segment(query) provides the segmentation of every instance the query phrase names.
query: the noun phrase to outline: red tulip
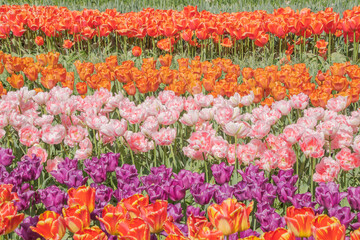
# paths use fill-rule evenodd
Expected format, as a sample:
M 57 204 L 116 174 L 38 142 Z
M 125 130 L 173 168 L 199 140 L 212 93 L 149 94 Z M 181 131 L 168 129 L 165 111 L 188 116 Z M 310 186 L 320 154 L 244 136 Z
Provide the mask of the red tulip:
M 140 216 L 150 227 L 150 232 L 153 233 L 158 233 L 162 231 L 163 231 L 163 227 L 165 222 L 167 218 L 167 210 L 168 202 L 159 200 L 154 203 L 146 206 L 140 207 Z
M 118 239 L 121 240 L 150 240 L 150 230 L 148 224 L 143 220 L 139 218 L 133 218 L 135 219 L 127 220 L 120 220 L 117 225 L 117 230 L 119 233 Z
M 118 223 L 122 220 L 126 219 L 128 215 L 127 211 L 123 203 L 119 202 L 116 207 L 110 204 L 106 206 L 105 206 L 102 212 L 102 218 L 97 218 L 99 221 L 103 223 L 106 230 L 106 231 L 112 235 L 117 235 L 119 234 L 117 228 Z
M 44 44 L 44 40 L 41 36 L 37 36 L 35 39 L 35 43 L 39 46 L 42 46 Z
M 63 47 L 63 48 L 68 49 L 70 49 L 74 44 L 72 41 L 68 40 L 64 40 Z
M 81 230 L 90 226 L 90 214 L 86 206 L 84 204 L 83 206 L 77 205 L 73 205 L 67 208 L 63 208 L 63 214 L 66 226 L 72 233 L 76 233 Z
M 13 185 L 9 184 L 4 184 L 0 185 L 0 203 L 6 202 L 15 201 L 19 200 L 17 193 L 11 192 Z
M 315 240 L 330 240 L 328 239 L 337 240 L 344 240 L 345 238 L 346 229 L 344 225 L 342 225 L 338 219 L 334 217 L 330 217 L 326 215 L 322 214 L 323 215 L 316 216 L 313 220 L 312 225 L 312 233 Z
M 250 228 L 249 216 L 252 210 L 253 206 L 253 202 L 251 202 L 249 206 L 239 202 L 235 199 L 228 199 L 224 201 L 219 205 L 217 204 L 212 204 L 208 209 L 208 214 L 210 222 L 219 230 L 226 236 L 233 234 L 237 232 L 246 230 Z
M 64 220 L 58 213 L 50 211 L 45 211 L 44 213 L 40 214 L 38 223 L 37 223 L 36 227 L 30 226 L 31 230 L 39 234 L 47 240 L 56 240 L 61 239 L 65 235 L 66 229 L 65 222 Z
M 13 202 L 4 202 L 0 204 L 0 236 L 2 235 L 6 235 L 14 231 L 23 220 L 24 219 L 24 215 L 23 213 L 19 214 L 17 213 L 17 209 Z
M 360 228 L 350 233 L 350 240 L 360 240 Z
M 72 188 L 68 190 L 68 204 L 69 206 L 76 205 L 78 205 L 77 204 L 81 206 L 85 205 L 88 209 L 90 213 L 94 210 L 95 204 L 95 189 L 90 187 L 82 186 L 76 189 Z
M 316 217 L 312 208 L 303 207 L 305 208 L 298 209 L 293 206 L 288 208 L 287 207 L 287 212 L 285 218 L 287 225 L 288 228 L 293 232 L 296 237 L 304 237 L 308 238 L 312 235 L 311 228 L 312 224 L 312 220 Z
M 132 48 L 132 52 L 133 56 L 138 57 L 142 54 L 142 50 L 139 46 L 135 46 Z
M 279 228 L 274 231 L 272 231 L 264 233 L 262 238 L 265 240 L 294 240 L 296 239 L 294 234 L 289 230 L 287 230 L 283 228 Z
M 80 231 L 79 231 L 73 236 L 74 240 L 107 240 L 108 238 L 106 234 L 97 226 L 94 226 L 90 228 L 86 228 Z

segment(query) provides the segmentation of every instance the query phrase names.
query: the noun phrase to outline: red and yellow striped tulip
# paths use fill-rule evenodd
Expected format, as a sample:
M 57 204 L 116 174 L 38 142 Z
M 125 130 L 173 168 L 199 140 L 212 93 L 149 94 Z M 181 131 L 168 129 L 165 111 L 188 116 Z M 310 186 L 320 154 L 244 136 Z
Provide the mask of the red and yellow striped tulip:
M 128 215 L 127 211 L 123 203 L 119 202 L 116 207 L 110 204 L 104 207 L 103 211 L 102 212 L 102 218 L 98 218 L 99 221 L 103 223 L 107 232 L 112 235 L 118 235 L 117 224 L 122 220 L 126 219 Z
M 223 234 L 220 230 L 214 229 L 214 226 L 208 221 L 206 217 L 199 217 L 201 216 L 196 217 L 192 215 L 190 215 L 187 221 L 189 237 L 191 239 L 211 239 L 215 240 L 216 239 L 223 239 Z
M 247 237 L 239 239 L 237 240 L 260 240 L 262 239 L 255 236 L 250 236 L 248 237 Z
M 350 240 L 360 240 L 360 228 L 350 233 Z
M 279 228 L 274 231 L 267 232 L 263 234 L 262 239 L 267 240 L 294 240 L 296 239 L 294 233 L 289 230 L 283 228 Z
M 23 213 L 19 214 L 17 213 L 17 209 L 13 202 L 4 202 L 0 204 L 0 235 L 6 235 L 14 231 L 23 220 L 24 219 L 24 215 Z
M 94 226 L 90 228 L 85 228 L 82 230 L 73 235 L 74 240 L 107 240 L 108 238 L 106 234 L 97 226 Z
M 85 205 L 90 213 L 94 210 L 95 206 L 95 189 L 90 187 L 82 186 L 76 189 L 72 188 L 68 190 L 68 204 L 69 206 L 76 205 L 81 205 L 81 206 Z
M 250 228 L 249 215 L 253 208 L 253 202 L 251 202 L 249 206 L 239 202 L 235 199 L 228 199 L 223 201 L 220 205 L 216 204 L 211 205 L 208 209 L 208 215 L 211 223 L 226 236 L 233 234 L 237 232 L 246 230 Z
M 66 227 L 64 219 L 58 213 L 51 211 L 45 211 L 44 213 L 40 214 L 38 223 L 37 223 L 36 227 L 30 226 L 31 230 L 39 234 L 47 240 L 55 240 L 62 239 L 65 234 L 66 230 Z
M 154 203 L 143 207 L 140 207 L 140 217 L 149 225 L 151 234 L 152 233 L 158 233 L 164 230 L 164 224 L 167 218 L 167 210 L 168 202 L 166 201 L 159 200 Z
M 148 224 L 143 220 L 139 218 L 134 218 L 130 220 L 120 220 L 117 225 L 117 230 L 119 234 L 118 239 L 123 240 L 150 240 L 150 229 Z
M 67 227 L 72 233 L 76 233 L 81 230 L 90 226 L 90 214 L 86 206 L 74 205 L 67 208 L 63 208 L 63 216 Z
M 312 224 L 312 233 L 315 240 L 344 240 L 346 231 L 345 226 L 341 224 L 339 220 L 338 219 L 334 217 L 330 217 L 326 215 L 322 214 L 323 215 L 316 216 L 313 221 Z
M 139 208 L 144 207 L 149 205 L 149 196 L 147 195 L 145 196 L 141 194 L 136 194 L 134 195 L 121 201 L 122 202 L 132 218 L 138 217 L 140 216 L 140 212 Z
M 315 216 L 313 209 L 305 207 L 300 209 L 293 207 L 295 206 L 290 206 L 292 207 L 287 208 L 286 216 L 284 217 L 286 221 L 288 229 L 292 231 L 296 237 L 304 237 L 308 238 L 312 235 L 311 228 L 312 224 L 312 220 L 316 217 Z
M 10 192 L 12 191 L 13 185 L 9 184 L 3 184 L 1 185 L 0 186 L 0 203 L 11 201 L 15 201 L 19 200 L 17 193 Z

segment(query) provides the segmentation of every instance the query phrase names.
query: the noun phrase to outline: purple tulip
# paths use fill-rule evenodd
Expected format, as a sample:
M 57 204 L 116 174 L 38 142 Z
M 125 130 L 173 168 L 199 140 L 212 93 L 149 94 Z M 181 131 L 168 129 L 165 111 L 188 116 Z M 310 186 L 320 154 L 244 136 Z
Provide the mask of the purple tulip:
M 149 196 L 149 200 L 152 202 L 155 202 L 157 200 L 168 200 L 168 195 L 164 188 L 162 186 L 158 185 L 152 185 L 146 189 L 146 193 L 147 192 Z
M 174 222 L 178 222 L 179 223 L 183 217 L 181 204 L 180 203 L 174 204 L 176 205 L 172 204 L 169 203 L 168 205 L 167 212 L 168 216 L 174 217 L 173 218 Z
M 59 168 L 57 169 L 67 169 L 65 170 L 77 169 L 78 167 L 78 160 L 76 159 L 71 159 L 66 157 L 64 160 L 59 163 L 57 167 Z
M 215 188 L 214 195 L 214 201 L 218 204 L 220 204 L 225 200 L 229 198 L 232 198 L 234 193 L 235 189 L 234 187 L 229 185 L 230 184 L 225 183 L 225 184 L 218 186 L 220 185 L 215 185 L 214 188 Z
M 186 216 L 188 217 L 192 215 L 196 217 L 201 216 L 205 216 L 205 211 L 201 211 L 201 209 L 196 207 L 191 206 L 190 204 L 188 207 L 187 205 Z
M 351 212 L 351 211 L 350 207 L 344 207 L 336 206 L 336 207 L 329 209 L 329 211 L 328 212 L 330 217 L 335 217 L 347 228 L 352 221 L 355 217 L 355 214 Z
M 223 162 L 219 163 L 221 164 L 213 164 L 211 167 L 212 173 L 215 179 L 216 183 L 222 185 L 220 184 L 228 183 L 230 180 L 232 173 L 234 169 L 234 166 L 225 166 L 227 165 Z
M 169 197 L 172 201 L 178 201 L 182 200 L 185 196 L 186 194 L 186 190 L 181 180 L 173 179 L 165 186 L 165 189 Z
M 349 187 L 347 191 L 348 193 L 348 194 L 347 198 L 350 205 L 352 209 L 357 210 L 355 211 L 360 211 L 360 187 Z
M 334 207 L 339 205 L 341 200 L 348 195 L 345 192 L 339 193 L 339 185 L 333 182 L 328 182 L 330 183 L 319 183 L 319 188 L 318 186 L 315 190 L 315 194 L 316 202 L 320 205 L 325 207 L 326 209 L 330 209 Z
M 37 233 L 32 231 L 30 228 L 30 226 L 36 226 L 39 219 L 39 216 L 35 216 L 33 217 L 29 216 L 28 218 L 27 216 L 19 226 L 19 228 L 15 229 L 15 233 L 25 240 L 36 240 L 38 239 L 43 240 L 44 238 Z
M 7 166 L 9 166 L 15 158 L 16 157 L 12 154 L 12 150 L 10 149 L 0 148 L 0 165 Z
M 101 161 L 102 159 L 101 157 L 99 162 L 99 159 L 95 157 L 94 156 L 91 160 L 89 159 L 84 160 L 84 169 L 86 173 L 88 173 L 95 183 L 101 183 L 105 181 L 106 181 L 107 177 L 107 170 L 106 172 L 107 166 Z
M 116 167 L 115 171 L 117 180 L 118 182 L 118 186 L 121 188 L 124 184 L 128 184 L 136 182 L 135 186 L 136 185 L 139 186 L 140 182 L 140 181 L 138 178 L 138 173 L 136 167 L 133 165 L 125 164 L 121 167 Z
M 91 183 L 90 186 L 96 190 L 95 195 L 95 201 L 99 203 L 108 203 L 111 199 L 113 193 L 113 189 L 104 185 L 99 185 L 95 183 Z
M 238 173 L 240 173 L 242 177 L 245 182 L 260 186 L 261 185 L 268 181 L 268 180 L 264 175 L 264 171 L 260 171 L 258 166 L 255 166 L 251 164 L 249 166 L 245 168 L 245 171 L 239 170 L 238 169 Z
M 163 178 L 163 181 L 168 181 L 171 177 L 173 173 L 172 170 L 172 168 L 166 168 L 166 166 L 164 165 L 162 165 L 158 167 L 152 167 L 150 171 L 154 175 L 161 177 L 162 180 Z
M 269 204 L 258 204 L 258 209 L 256 213 L 255 214 L 256 218 L 260 224 L 260 228 L 265 232 L 272 231 L 280 227 L 284 227 L 285 226 L 285 222 L 284 218 L 279 215 L 279 214 L 275 212 L 275 209 L 271 208 Z
M 120 201 L 125 198 L 127 198 L 133 195 L 141 192 L 141 191 L 136 185 L 130 184 L 126 184 L 128 185 L 125 185 L 121 188 L 119 188 L 113 192 L 113 196 L 119 201 Z
M 116 153 L 108 152 L 110 153 L 102 154 L 100 160 L 105 162 L 106 167 L 107 165 L 106 170 L 107 172 L 111 172 L 115 171 L 115 170 L 118 165 L 120 154 L 121 153 Z
M 204 183 L 205 175 L 204 173 L 200 174 L 195 172 L 194 173 L 188 170 L 183 169 L 182 168 L 178 174 L 173 173 L 174 177 L 174 178 L 180 180 L 183 184 L 185 188 L 186 189 L 190 189 L 192 185 L 199 183 Z
M 244 181 L 241 181 L 234 186 L 235 188 L 234 195 L 238 201 L 252 200 L 252 193 L 250 188 L 250 184 Z
M 309 192 L 305 192 L 307 193 L 300 194 L 296 194 L 292 197 L 290 197 L 288 196 L 289 201 L 297 208 L 309 207 L 314 209 L 316 204 L 317 204 L 316 202 L 312 202 L 311 200 L 312 194 Z
M 350 224 L 351 228 L 354 230 L 358 229 L 359 227 L 360 229 L 360 212 L 358 212 L 357 217 L 357 222 L 353 224 Z
M 5 182 L 9 177 L 10 174 L 7 172 L 6 168 L 2 165 L 0 165 L 0 184 L 6 183 Z
M 58 213 L 61 213 L 63 207 L 67 200 L 67 196 L 66 193 L 61 190 L 61 189 L 54 185 L 51 186 L 44 189 L 40 189 L 38 190 L 40 201 L 44 204 L 46 209 L 50 211 L 54 211 Z
M 194 198 L 197 203 L 201 205 L 205 205 L 209 203 L 213 196 L 215 190 L 213 186 L 207 183 L 199 183 L 194 185 L 193 185 L 190 190 L 190 191 Z
M 295 186 L 296 183 L 298 179 L 298 177 L 297 175 L 293 175 L 294 171 L 295 170 L 291 169 L 289 170 L 280 170 L 278 174 L 279 175 L 273 175 L 271 176 L 275 184 L 277 185 L 282 182 L 285 182 L 291 185 Z
M 17 167 L 12 171 L 18 172 L 20 173 L 22 177 L 22 181 L 28 181 L 35 180 L 40 177 L 43 167 L 42 163 L 40 158 L 33 154 L 32 157 L 30 157 L 26 155 L 21 161 L 17 162 Z

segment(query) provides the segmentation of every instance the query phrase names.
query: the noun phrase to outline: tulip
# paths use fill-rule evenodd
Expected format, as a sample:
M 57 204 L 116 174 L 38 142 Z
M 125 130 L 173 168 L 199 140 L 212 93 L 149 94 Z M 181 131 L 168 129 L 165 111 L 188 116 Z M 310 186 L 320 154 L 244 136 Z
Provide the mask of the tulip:
M 192 215 L 188 217 L 187 223 L 189 230 L 188 229 L 189 235 L 188 233 L 190 239 L 209 239 L 216 240 L 223 239 L 223 233 L 219 230 L 215 230 L 213 225 L 205 218 L 207 217 L 196 217 Z
M 4 184 L 0 185 L 0 203 L 12 201 L 16 201 L 19 200 L 17 193 L 11 192 L 13 185 L 9 184 Z
M 350 233 L 350 240 L 360 240 L 360 229 L 358 229 Z
M 153 233 L 158 233 L 162 231 L 163 231 L 163 225 L 167 218 L 167 209 L 168 201 L 159 200 L 154 203 L 140 208 L 140 216 L 150 227 L 150 232 Z
M 84 229 L 79 231 L 73 236 L 74 240 L 107 240 L 108 238 L 104 232 L 97 226 L 94 226 L 90 228 L 84 228 Z
M 35 43 L 39 46 L 42 46 L 44 44 L 44 40 L 41 36 L 37 36 L 35 39 Z
M 294 240 L 296 239 L 294 233 L 293 233 L 289 230 L 287 230 L 283 228 L 279 228 L 274 231 L 266 232 L 267 233 L 263 234 L 262 239 L 267 240 Z
M 260 240 L 262 239 L 255 236 L 251 236 L 247 237 L 238 239 L 239 240 Z
M 0 236 L 2 235 L 6 235 L 14 231 L 23 220 L 24 219 L 24 215 L 23 213 L 19 214 L 17 213 L 17 209 L 13 202 L 4 202 L 0 204 Z
M 344 240 L 346 231 L 345 226 L 341 224 L 339 220 L 337 218 L 333 217 L 330 218 L 329 216 L 323 214 L 316 216 L 313 220 L 312 225 L 312 233 L 315 240 L 326 240 L 330 239 L 335 240 Z
M 76 85 L 76 89 L 79 94 L 81 95 L 85 95 L 87 92 L 87 84 L 84 82 L 78 82 Z
M 139 46 L 135 46 L 132 48 L 132 52 L 133 56 L 138 57 L 142 54 L 142 50 Z
M 43 237 L 48 240 L 62 239 L 65 234 L 66 230 L 66 227 L 64 219 L 58 214 L 54 212 L 50 211 L 45 211 L 44 213 L 40 214 L 38 223 L 37 223 L 36 227 L 30 226 L 31 230 L 39 234 Z
M 253 208 L 253 202 L 251 202 L 249 206 L 239 202 L 235 199 L 231 199 L 229 198 L 221 203 L 220 205 L 216 204 L 209 206 L 208 211 L 208 215 L 211 223 L 226 236 L 233 234 L 237 232 L 246 230 L 250 228 L 249 216 Z
M 288 227 L 290 231 L 292 231 L 296 237 L 304 237 L 308 238 L 312 235 L 311 231 L 312 221 L 315 217 L 315 215 L 313 210 L 314 209 L 305 207 L 300 209 L 293 206 L 287 208 L 287 212 L 285 218 Z
M 78 205 L 74 205 L 67 208 L 63 208 L 63 214 L 66 226 L 72 233 L 76 233 L 81 230 L 90 226 L 90 214 L 86 206 L 84 205 L 82 206 Z
M 133 218 L 135 219 L 127 220 L 122 220 L 118 222 L 117 226 L 117 230 L 119 233 L 119 239 L 144 240 L 150 240 L 150 229 L 148 224 L 143 220 L 139 218 Z
M 117 225 L 118 225 L 120 221 L 125 219 L 128 215 L 127 211 L 123 203 L 119 202 L 116 207 L 110 204 L 106 206 L 105 207 L 102 212 L 102 218 L 96 218 L 102 223 L 103 223 L 106 230 L 109 234 L 114 235 L 118 235 Z
M 122 200 L 121 202 L 122 202 L 129 213 L 131 217 L 136 217 L 140 216 L 140 211 L 139 209 L 148 205 L 149 205 L 149 195 L 143 196 L 145 195 L 139 194 L 135 194 L 130 197 Z
M 64 40 L 64 42 L 62 46 L 64 47 L 62 48 L 69 49 L 75 44 L 73 42 L 67 39 L 68 40 Z
M 85 205 L 88 209 L 90 213 L 94 210 L 95 206 L 95 189 L 90 187 L 82 186 L 76 189 L 72 188 L 68 190 L 68 205 L 70 206 L 79 204 L 81 206 Z

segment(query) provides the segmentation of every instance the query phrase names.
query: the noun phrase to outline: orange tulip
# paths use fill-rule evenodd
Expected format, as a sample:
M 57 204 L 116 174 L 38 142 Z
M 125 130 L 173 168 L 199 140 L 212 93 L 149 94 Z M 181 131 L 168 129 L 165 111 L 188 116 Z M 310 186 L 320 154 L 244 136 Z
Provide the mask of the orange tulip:
M 24 215 L 23 213 L 19 214 L 17 213 L 17 209 L 13 202 L 4 202 L 0 204 L 0 236 L 2 235 L 6 235 L 14 231 L 23 220 L 24 219 Z
M 303 207 L 305 208 L 298 209 L 293 206 L 287 208 L 287 212 L 285 218 L 287 225 L 288 228 L 293 232 L 296 237 L 304 237 L 308 238 L 312 235 L 311 228 L 312 224 L 312 220 L 316 217 L 312 208 Z
M 76 85 L 76 89 L 79 94 L 81 95 L 85 95 L 87 92 L 87 84 L 84 82 L 78 82 Z
M 165 240 L 187 240 L 190 239 L 183 236 L 175 235 L 171 234 L 173 235 L 168 235 Z
M 130 82 L 126 84 L 123 86 L 123 87 L 125 91 L 126 91 L 128 95 L 135 95 L 136 91 L 136 88 L 134 82 Z
M 132 52 L 133 56 L 138 57 L 142 54 L 142 50 L 139 46 L 135 46 L 132 48 Z
M 251 202 L 249 206 L 239 202 L 235 199 L 228 199 L 224 201 L 219 205 L 215 204 L 209 206 L 208 211 L 208 215 L 211 223 L 226 236 L 233 234 L 237 232 L 246 230 L 250 228 L 249 216 L 253 208 L 253 202 Z
M 344 240 L 345 238 L 346 229 L 344 225 L 342 225 L 338 219 L 334 217 L 330 217 L 326 215 L 322 214 L 315 217 L 312 222 L 312 233 L 315 240 L 326 240 L 330 239 L 335 240 Z
M 0 81 L 0 97 L 2 95 L 4 90 L 5 90 L 3 87 L 3 85 Z
M 63 218 L 57 213 L 52 211 L 45 211 L 44 213 L 40 214 L 38 223 L 35 227 L 31 226 L 30 225 L 31 230 L 39 234 L 47 240 L 54 240 L 61 239 L 65 235 L 66 229 L 65 222 Z
M 94 210 L 95 206 L 95 189 L 90 187 L 82 186 L 76 189 L 74 188 L 69 189 L 67 193 L 68 193 L 68 205 L 70 206 L 79 204 L 81 206 L 85 205 L 88 209 L 90 213 Z
M 149 240 L 150 238 L 150 229 L 148 224 L 143 220 L 139 218 L 133 218 L 135 219 L 127 220 L 120 220 L 117 225 L 117 231 L 119 232 L 119 236 L 118 239 L 123 240 L 131 239 L 132 240 Z
M 97 226 L 93 226 L 93 227 L 84 229 L 79 231 L 73 236 L 74 240 L 107 240 L 108 238 L 106 234 Z
M 32 65 L 31 65 L 25 68 L 24 69 L 23 71 L 25 75 L 30 81 L 34 81 L 38 79 L 39 68 L 34 64 Z
M 42 46 L 44 44 L 44 40 L 41 36 L 37 36 L 35 39 L 35 43 L 39 46 Z
M 4 184 L 0 185 L 0 203 L 6 202 L 15 201 L 19 200 L 17 193 L 11 192 L 13 185 L 9 184 Z
M 68 40 L 64 40 L 64 42 L 62 46 L 64 47 L 62 48 L 69 49 L 75 44 L 73 42 L 67 39 Z
M 350 240 L 360 240 L 360 228 L 350 233 Z
M 122 202 L 118 203 L 116 207 L 110 204 L 105 206 L 102 212 L 102 218 L 97 218 L 98 220 L 104 224 L 106 231 L 112 235 L 117 235 L 119 234 L 117 228 L 117 226 L 120 221 L 121 220 L 126 219 L 128 215 L 127 210 Z
M 147 195 L 145 196 L 141 194 L 135 194 L 128 198 L 122 199 L 121 201 L 124 205 L 127 210 L 132 218 L 139 217 L 140 215 L 140 208 L 144 207 L 149 205 L 149 196 Z
M 319 50 L 323 50 L 326 49 L 326 48 L 328 44 L 329 43 L 324 40 L 318 40 L 316 43 L 315 47 L 319 49 Z
M 208 240 L 206 239 L 216 240 L 220 240 L 224 239 L 223 234 L 220 230 L 216 229 L 214 229 L 214 226 L 205 218 L 207 217 L 195 217 L 192 215 L 188 217 L 187 224 L 189 229 L 188 233 L 189 231 L 188 237 L 191 239 Z
M 283 228 L 279 228 L 274 231 L 267 232 L 263 234 L 262 239 L 267 240 L 294 240 L 296 239 L 294 233 L 293 233 L 289 230 L 287 230 Z
M 19 89 L 24 86 L 24 80 L 22 75 L 21 74 L 17 75 L 16 74 L 12 74 L 11 77 L 8 77 L 7 80 L 12 87 L 18 89 Z
M 162 66 L 166 67 L 170 67 L 172 60 L 172 55 L 166 54 L 167 55 L 163 55 L 159 56 L 159 61 Z
M 67 208 L 63 208 L 62 213 L 63 211 L 63 216 L 67 227 L 72 233 L 76 233 L 81 230 L 90 226 L 90 214 L 86 206 L 74 205 L 71 206 Z
M 159 200 L 154 203 L 149 205 L 140 207 L 140 217 L 149 225 L 151 234 L 152 233 L 158 233 L 162 231 L 163 231 L 163 227 L 165 222 L 167 218 L 167 210 L 168 202 L 166 201 L 161 201 Z

